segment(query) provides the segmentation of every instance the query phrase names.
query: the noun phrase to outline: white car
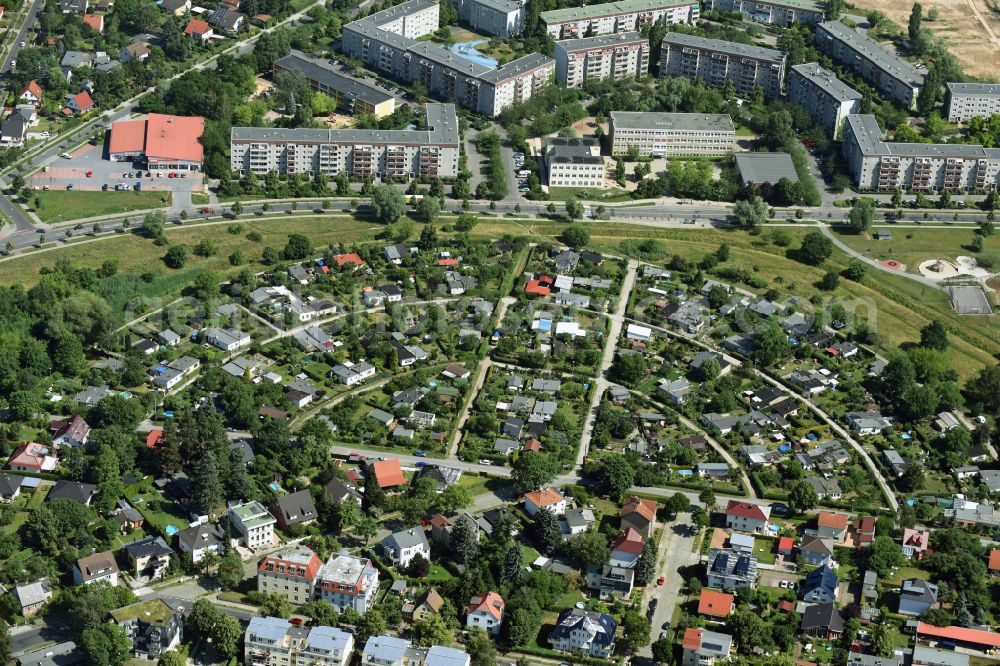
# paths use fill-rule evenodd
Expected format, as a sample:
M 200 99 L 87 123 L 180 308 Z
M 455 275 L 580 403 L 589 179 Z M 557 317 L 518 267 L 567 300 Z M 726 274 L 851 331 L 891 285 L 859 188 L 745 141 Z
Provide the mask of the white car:
M 40 132 L 40 136 L 42 139 L 46 139 L 50 137 L 50 132 L 46 131 Z
M 479 459 L 479 464 L 488 466 L 492 464 L 491 460 L 485 459 L 481 459 L 480 461 Z
M 22 40 L 21 40 L 19 45 L 22 49 L 23 48 L 26 46 L 26 41 Z
M 60 154 L 60 157 L 66 159 L 72 159 L 72 157 L 69 153 L 65 152 Z
M 779 583 L 779 587 L 782 589 L 787 589 L 788 587 L 788 581 L 786 580 L 780 580 Z

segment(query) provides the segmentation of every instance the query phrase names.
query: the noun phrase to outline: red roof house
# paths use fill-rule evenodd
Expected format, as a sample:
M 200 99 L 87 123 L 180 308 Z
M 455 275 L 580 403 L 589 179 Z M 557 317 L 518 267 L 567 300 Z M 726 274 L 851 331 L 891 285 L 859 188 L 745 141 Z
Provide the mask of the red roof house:
M 152 449 L 157 447 L 162 440 L 164 431 L 161 429 L 153 429 L 147 434 L 146 443 L 147 448 Z
M 784 555 L 791 555 L 795 546 L 795 541 L 793 537 L 788 536 L 784 536 L 779 538 L 777 549 L 777 552 Z
M 213 33 L 212 29 L 206 21 L 199 19 L 191 19 L 185 27 L 184 32 L 187 35 L 203 40 L 209 39 Z
M 97 32 L 103 32 L 104 28 L 104 17 L 103 15 L 87 13 L 83 15 L 82 19 L 85 24 Z
M 394 489 L 406 484 L 406 480 L 401 469 L 401 465 L 399 459 L 378 460 L 371 465 L 371 469 L 374 474 L 379 485 L 383 490 L 390 489 Z
M 82 91 L 74 95 L 67 96 L 66 108 L 73 112 L 80 113 L 86 113 L 93 109 L 95 105 L 91 95 L 86 91 Z
M 698 611 L 699 614 L 719 618 L 726 618 L 732 611 L 734 603 L 734 595 L 708 589 L 703 589 L 699 600 Z
M 349 253 L 345 254 L 337 255 L 334 258 L 337 264 L 338 268 L 348 264 L 353 264 L 356 266 L 361 267 L 365 265 L 365 263 L 357 253 Z
M 525 288 L 525 293 L 540 296 L 549 296 L 554 285 L 554 280 L 550 277 L 544 275 L 528 281 Z
M 657 505 L 654 501 L 632 496 L 626 499 L 623 507 L 620 512 L 620 527 L 624 530 L 631 528 L 647 539 L 652 533 L 655 523 L 655 518 Z
M 988 569 L 992 572 L 1000 572 L 1000 549 L 992 549 L 989 554 Z
M 19 102 L 21 101 L 37 105 L 42 100 L 43 92 L 39 85 L 36 81 L 32 80 L 22 88 L 18 95 Z

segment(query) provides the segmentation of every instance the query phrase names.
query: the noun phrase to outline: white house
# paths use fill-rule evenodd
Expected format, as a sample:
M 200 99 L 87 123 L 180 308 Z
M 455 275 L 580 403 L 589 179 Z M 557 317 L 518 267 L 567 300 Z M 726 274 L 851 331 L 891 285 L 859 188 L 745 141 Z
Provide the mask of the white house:
M 387 536 L 380 544 L 383 554 L 400 569 L 408 567 L 414 558 L 419 555 L 430 561 L 430 547 L 423 529 L 419 527 L 408 529 Z
M 501 626 L 505 607 L 505 602 L 501 596 L 495 592 L 490 591 L 484 594 L 476 595 L 471 598 L 467 612 L 467 619 L 466 626 L 470 628 L 479 628 L 493 635 L 498 634 Z
M 547 487 L 540 490 L 527 493 L 524 496 L 525 511 L 531 516 L 535 515 L 539 509 L 545 508 L 554 514 L 561 516 L 566 512 L 567 504 L 566 500 L 561 494 L 551 487 Z

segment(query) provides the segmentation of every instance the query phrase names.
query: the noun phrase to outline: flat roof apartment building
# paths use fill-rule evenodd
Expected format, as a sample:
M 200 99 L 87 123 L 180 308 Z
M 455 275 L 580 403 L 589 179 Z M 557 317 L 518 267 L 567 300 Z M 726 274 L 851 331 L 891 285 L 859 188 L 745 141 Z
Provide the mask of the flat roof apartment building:
M 668 24 L 696 24 L 700 14 L 700 4 L 689 0 L 620 0 L 622 1 L 567 8 L 542 12 L 539 16 L 546 25 L 547 33 L 556 40 L 637 31 L 662 19 Z
M 860 111 L 862 95 L 839 79 L 831 72 L 814 62 L 791 67 L 788 76 L 788 94 L 790 101 L 804 107 L 816 123 L 824 129 L 831 137 L 836 138 L 846 116 Z
M 923 75 L 915 67 L 888 51 L 880 44 L 866 35 L 848 27 L 839 21 L 827 21 L 816 25 L 815 42 L 820 52 L 830 56 L 834 61 L 848 67 L 871 84 L 886 98 L 908 109 L 914 108 L 918 94 L 923 85 Z
M 633 146 L 644 156 L 680 156 L 687 155 L 718 156 L 733 152 L 735 148 L 736 133 L 731 117 L 725 114 L 675 113 L 649 112 L 611 112 L 610 131 L 612 155 L 624 155 Z
M 248 172 L 263 174 L 274 171 L 280 174 L 308 174 L 324 173 L 332 177 L 343 170 L 353 176 L 371 175 L 401 177 L 457 177 L 459 152 L 458 123 L 454 104 L 426 104 L 426 130 L 297 129 L 234 127 L 231 131 L 231 167 L 242 175 Z
M 293 664 L 308 664 L 312 666 L 345 666 L 350 661 L 354 646 L 354 635 L 337 628 L 326 626 L 303 627 L 292 625 L 287 619 L 271 617 L 252 617 L 244 635 L 244 663 L 248 666 L 289 666 Z
M 600 154 L 600 143 L 598 139 L 590 138 L 576 139 L 554 138 L 547 141 L 545 159 L 548 171 L 548 183 L 550 187 L 569 187 L 604 188 L 606 170 L 604 159 Z
M 320 568 L 315 588 L 315 596 L 332 604 L 340 613 L 350 608 L 362 615 L 372 608 L 379 590 L 378 572 L 369 559 L 356 557 L 345 553 L 332 554 L 324 565 Z
M 273 62 L 273 73 L 275 77 L 280 73 L 286 71 L 301 72 L 313 90 L 324 93 L 336 100 L 338 112 L 344 112 L 356 115 L 373 115 L 379 119 L 392 114 L 395 109 L 395 99 L 393 95 L 338 71 L 328 62 L 293 49 L 290 54 Z
M 508 38 L 519 34 L 524 26 L 526 0 L 448 0 L 457 10 L 459 21 L 478 32 L 503 38 Z
M 648 75 L 650 46 L 648 40 L 635 31 L 619 34 L 590 37 L 560 41 L 555 43 L 556 79 L 561 85 L 571 88 L 579 88 L 588 80 L 639 78 Z
M 1000 148 L 985 148 L 979 145 L 955 144 L 892 143 L 882 141 L 882 132 L 874 115 L 848 115 L 844 129 L 843 154 L 856 185 L 863 189 L 877 190 L 894 189 L 937 190 L 943 189 L 972 191 L 997 188 L 1000 183 Z
M 391 77 L 424 85 L 431 95 L 453 101 L 484 115 L 495 116 L 510 105 L 527 100 L 551 79 L 556 65 L 552 59 L 537 53 L 527 55 L 495 69 L 461 57 L 442 47 L 426 42 L 417 42 L 416 38 L 436 30 L 438 26 L 438 5 L 424 0 L 411 1 L 353 22 L 344 27 L 340 49 L 346 54 Z
M 825 14 L 823 3 L 813 0 L 705 0 L 706 9 L 741 14 L 744 19 L 764 23 L 788 27 L 796 23 L 816 24 L 824 20 Z
M 660 75 L 686 78 L 693 81 L 700 78 L 707 86 L 723 89 L 728 81 L 732 82 L 739 96 L 750 97 L 759 85 L 767 99 L 780 95 L 785 73 L 786 55 L 778 50 L 678 33 L 668 33 L 662 43 L 660 62 Z
M 233 535 L 238 538 L 240 544 L 252 550 L 272 545 L 274 538 L 274 527 L 276 521 L 261 503 L 256 501 L 234 505 L 229 508 L 229 522 Z
M 1000 84 L 990 83 L 957 83 L 949 82 L 945 84 L 948 92 L 947 111 L 947 118 L 950 123 L 965 122 L 974 117 L 988 117 L 995 114 L 1000 114 Z

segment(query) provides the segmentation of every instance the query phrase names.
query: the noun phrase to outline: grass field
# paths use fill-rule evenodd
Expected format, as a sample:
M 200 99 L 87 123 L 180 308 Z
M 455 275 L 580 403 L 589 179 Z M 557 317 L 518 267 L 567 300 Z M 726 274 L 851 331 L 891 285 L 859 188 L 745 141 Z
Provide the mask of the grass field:
M 944 259 L 953 260 L 959 256 L 971 256 L 991 262 L 993 266 L 1000 267 L 1000 237 L 987 237 L 984 251 L 978 254 L 974 253 L 967 247 L 972 241 L 974 231 L 970 228 L 903 228 L 879 227 L 879 229 L 892 229 L 893 241 L 875 241 L 870 234 L 838 233 L 839 239 L 853 249 L 875 260 L 896 259 L 906 265 L 907 272 L 918 274 L 918 266 L 924 261 L 934 259 Z
M 164 207 L 170 205 L 172 197 L 170 192 L 145 191 L 141 192 L 129 191 L 125 192 L 107 191 L 70 191 L 48 190 L 33 193 L 32 201 L 38 199 L 39 205 L 35 211 L 43 223 L 52 223 L 132 211 Z
M 552 187 L 549 192 L 550 198 L 557 203 L 557 213 L 565 213 L 565 207 L 560 203 L 572 198 L 578 199 L 581 203 L 596 202 L 614 202 L 627 201 L 632 198 L 624 189 L 614 188 L 597 189 L 593 188 Z

